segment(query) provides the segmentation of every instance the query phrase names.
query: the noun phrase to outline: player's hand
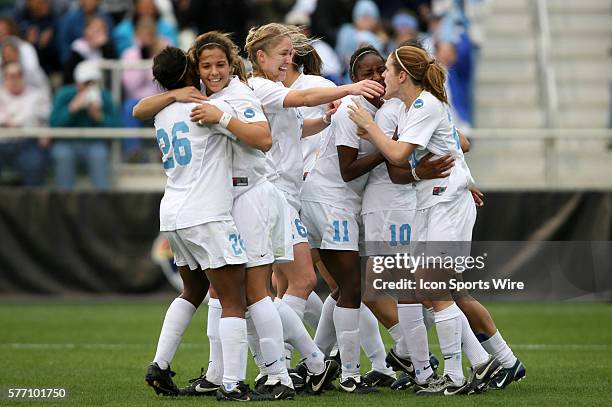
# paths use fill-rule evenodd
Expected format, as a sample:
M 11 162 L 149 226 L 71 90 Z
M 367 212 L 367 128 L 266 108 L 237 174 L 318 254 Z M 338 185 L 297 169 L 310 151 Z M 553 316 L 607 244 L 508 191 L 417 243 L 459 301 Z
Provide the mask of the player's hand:
M 421 179 L 432 179 L 448 177 L 454 165 L 454 158 L 450 155 L 446 155 L 438 159 L 432 160 L 433 154 L 429 153 L 420 160 L 415 170 L 417 176 Z
M 365 130 L 370 126 L 375 124 L 374 119 L 370 113 L 366 109 L 362 107 L 357 98 L 354 98 L 353 101 L 354 105 L 350 104 L 348 105 L 349 113 L 349 118 L 359 127 Z M 363 138 L 367 139 L 367 135 L 364 134 L 363 136 L 359 135 Z
M 203 103 L 193 108 L 190 114 L 190 118 L 192 122 L 196 122 L 201 125 L 204 124 L 218 124 L 223 114 L 223 113 L 219 108 L 209 103 Z
M 192 86 L 188 86 L 190 87 L 185 87 L 177 89 L 171 91 L 176 102 L 191 103 L 200 103 L 209 99 L 201 93 L 198 89 Z
M 359 82 L 349 85 L 349 94 L 356 96 L 362 96 L 370 98 L 381 96 L 386 92 L 384 86 L 372 80 L 364 80 Z
M 469 189 L 471 193 L 477 208 L 480 208 L 484 206 L 484 195 L 479 189 L 474 186 L 470 186 Z
M 337 112 L 339 105 L 340 107 L 340 103 L 339 101 L 336 101 L 328 103 L 326 112 L 325 113 L 325 120 L 327 123 L 331 123 L 331 119 L 333 115 Z

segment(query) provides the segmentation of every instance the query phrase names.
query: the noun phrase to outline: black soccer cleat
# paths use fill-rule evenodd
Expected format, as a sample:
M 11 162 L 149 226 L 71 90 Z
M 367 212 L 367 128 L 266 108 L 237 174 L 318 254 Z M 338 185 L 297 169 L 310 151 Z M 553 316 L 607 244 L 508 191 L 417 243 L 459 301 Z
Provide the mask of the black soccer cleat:
M 363 382 L 373 387 L 390 387 L 396 380 L 396 378 L 392 376 L 375 370 L 371 370 L 362 377 Z
M 211 382 L 207 380 L 202 368 L 200 377 L 189 380 L 190 385 L 184 388 L 180 389 L 179 395 L 184 396 L 214 396 L 220 386 Z
M 430 366 L 433 372 L 436 373 L 439 365 L 440 364 L 438 358 L 433 353 L 429 352 L 429 356 Z
M 413 381 L 410 378 L 408 374 L 402 371 L 399 375 L 397 379 L 389 387 L 393 390 L 404 390 L 408 388 L 413 385 Z
M 231 391 L 227 391 L 223 385 L 219 386 L 216 395 L 216 399 L 220 401 L 243 401 L 241 402 L 250 401 L 268 401 L 273 400 L 269 394 L 260 393 L 254 390 L 251 390 L 250 387 L 243 382 L 239 382 L 237 386 Z
M 296 395 L 296 391 L 291 387 L 284 385 L 278 381 L 273 384 L 265 384 L 261 389 L 256 391 L 259 393 L 268 396 L 270 400 L 290 400 L 294 399 Z
M 486 390 L 492 380 L 503 368 L 499 360 L 492 356 L 491 355 L 487 361 L 472 369 L 470 377 L 468 381 L 468 394 L 479 393 Z
M 385 359 L 386 365 L 391 368 L 395 371 L 405 372 L 414 383 L 416 380 L 415 370 L 414 366 L 409 358 L 405 358 L 401 357 L 397 354 L 393 348 L 391 348 L 388 353 Z
M 339 391 L 354 394 L 367 394 L 379 392 L 378 388 L 370 385 L 364 382 L 364 380 L 360 377 L 355 378 L 350 377 L 340 382 L 338 389 Z
M 162 370 L 156 362 L 152 362 L 148 367 L 145 377 L 147 384 L 155 390 L 156 394 L 161 394 L 165 396 L 175 396 L 179 394 L 179 389 L 173 382 L 172 378 L 176 373 L 170 370 L 170 366 L 166 369 Z
M 421 396 L 452 396 L 456 395 L 467 394 L 469 389 L 468 390 L 469 383 L 465 382 L 465 380 L 462 384 L 456 385 L 448 375 L 444 375 L 443 377 L 436 379 L 428 384 L 427 388 L 421 388 L 420 390 L 416 391 L 416 395 Z
M 517 359 L 514 365 L 510 368 L 503 368 L 491 381 L 488 388 L 498 390 L 503 389 L 511 383 L 515 381 L 518 382 L 526 377 L 526 369 L 520 360 Z
M 296 365 L 296 369 L 288 369 L 288 373 L 290 378 L 292 381 L 293 387 L 298 394 L 300 392 L 305 388 L 307 372 L 302 372 L 297 370 L 297 366 Z
M 322 373 L 316 374 L 309 372 L 307 377 L 306 384 L 308 388 L 308 392 L 312 394 L 321 394 L 330 383 L 337 377 L 337 373 L 340 368 L 338 364 L 335 360 L 331 359 L 327 359 L 324 363 L 325 368 Z

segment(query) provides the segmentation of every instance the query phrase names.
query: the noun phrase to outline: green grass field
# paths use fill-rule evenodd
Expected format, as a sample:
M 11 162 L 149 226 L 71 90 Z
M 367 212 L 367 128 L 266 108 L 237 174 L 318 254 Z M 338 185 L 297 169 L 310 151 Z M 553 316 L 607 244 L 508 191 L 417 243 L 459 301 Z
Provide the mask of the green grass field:
M 0 303 L 0 358 L 2 369 L 0 375 L 1 405 L 88 406 L 185 406 L 217 403 L 213 398 L 166 398 L 156 396 L 143 380 L 146 367 L 154 355 L 157 338 L 167 303 L 154 302 L 72 303 Z M 608 389 L 612 389 L 612 304 L 494 304 L 489 307 L 504 336 L 527 367 L 527 379 L 502 391 L 491 391 L 482 395 L 447 398 L 418 398 L 410 391 L 396 392 L 384 390 L 377 394 L 361 396 L 329 392 L 319 397 L 301 397 L 285 403 L 296 406 L 374 406 L 421 405 L 452 406 L 475 405 L 484 406 L 533 405 L 544 406 L 611 405 Z M 179 386 L 185 385 L 189 379 L 198 376 L 201 368 L 207 364 L 208 348 L 205 333 L 206 308 L 202 307 L 196 315 L 175 358 L 173 369 L 177 371 L 176 381 Z M 69 395 L 63 400 L 7 400 L 7 388 L 65 388 Z M 255 372 L 253 365 L 249 362 L 248 380 L 252 382 Z M 391 340 L 385 332 L 383 338 L 388 345 Z M 432 345 L 432 350 L 439 355 L 439 348 Z

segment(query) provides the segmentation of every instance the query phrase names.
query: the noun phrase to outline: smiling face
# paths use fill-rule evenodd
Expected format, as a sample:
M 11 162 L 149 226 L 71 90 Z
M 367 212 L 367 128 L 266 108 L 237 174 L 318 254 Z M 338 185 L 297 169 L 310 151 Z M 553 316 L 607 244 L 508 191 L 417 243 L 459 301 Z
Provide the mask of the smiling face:
M 390 99 L 394 97 L 397 97 L 400 89 L 400 81 L 399 74 L 396 69 L 394 65 L 394 60 L 392 55 L 389 55 L 385 64 L 385 70 L 383 74 L 384 81 L 386 88 L 384 99 Z
M 223 89 L 229 83 L 231 72 L 231 68 L 226 54 L 219 47 L 209 47 L 200 52 L 199 59 L 198 70 L 200 78 L 204 84 L 207 92 L 207 94 L 213 94 Z
M 283 81 L 286 77 L 288 67 L 292 64 L 293 52 L 293 45 L 288 37 L 282 37 L 277 44 L 271 47 L 266 51 L 261 50 L 257 51 L 257 56 L 259 65 L 266 77 L 274 81 Z

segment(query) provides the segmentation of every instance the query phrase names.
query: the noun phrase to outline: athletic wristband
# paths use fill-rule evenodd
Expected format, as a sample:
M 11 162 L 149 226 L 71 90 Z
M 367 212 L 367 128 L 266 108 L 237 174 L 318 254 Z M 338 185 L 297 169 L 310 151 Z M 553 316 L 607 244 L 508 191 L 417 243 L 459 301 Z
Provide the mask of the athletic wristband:
M 419 181 L 421 180 L 416 173 L 416 168 L 412 167 L 414 168 L 411 169 L 412 175 L 415 181 Z
M 222 116 L 219 121 L 219 123 L 223 128 L 227 128 L 232 117 L 229 113 L 224 112 Z

